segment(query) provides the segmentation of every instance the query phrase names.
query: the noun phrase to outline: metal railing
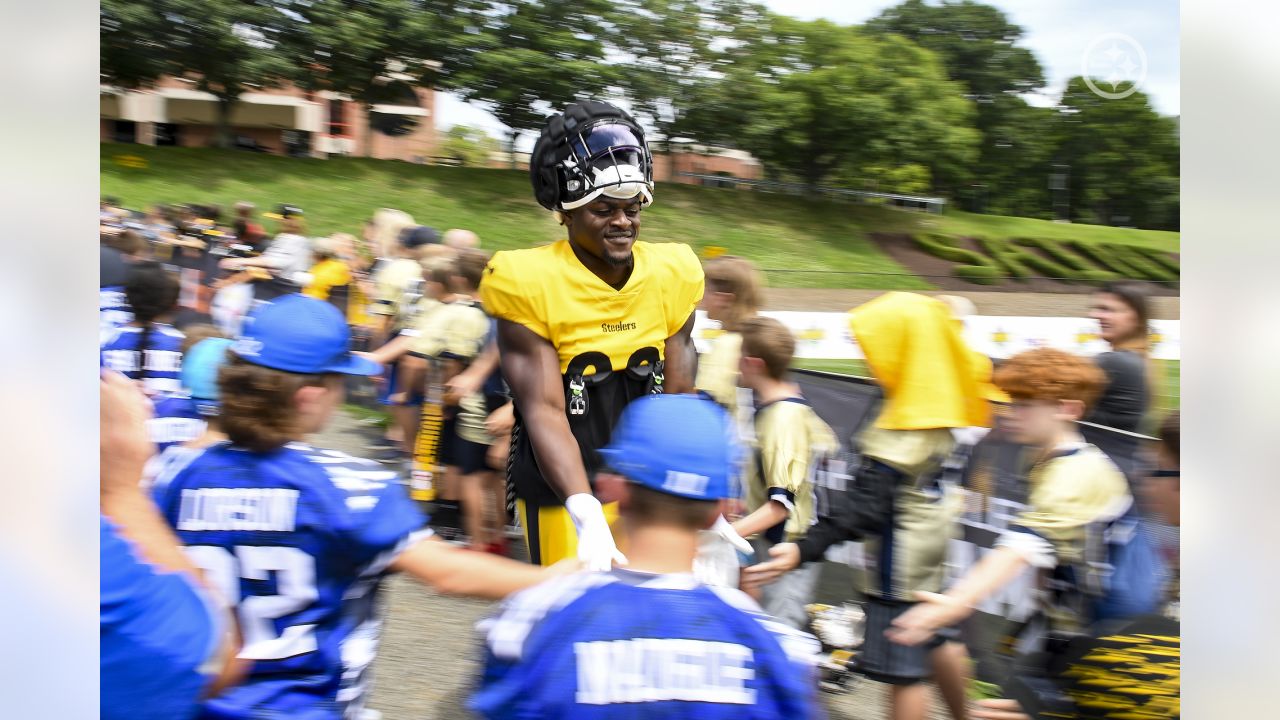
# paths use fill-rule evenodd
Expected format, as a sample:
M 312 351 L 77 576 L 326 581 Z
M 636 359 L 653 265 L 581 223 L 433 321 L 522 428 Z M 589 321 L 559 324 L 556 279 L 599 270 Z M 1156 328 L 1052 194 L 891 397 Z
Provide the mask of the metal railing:
M 740 187 L 763 192 L 778 192 L 796 195 L 818 195 L 840 199 L 850 199 L 864 203 L 874 200 L 884 201 L 884 204 L 905 209 L 923 211 L 939 214 L 943 212 L 946 202 L 945 198 L 919 196 L 891 193 L 886 193 L 820 186 L 814 188 L 798 183 L 789 183 L 686 172 L 677 172 L 677 176 L 697 179 L 701 185 L 715 187 Z

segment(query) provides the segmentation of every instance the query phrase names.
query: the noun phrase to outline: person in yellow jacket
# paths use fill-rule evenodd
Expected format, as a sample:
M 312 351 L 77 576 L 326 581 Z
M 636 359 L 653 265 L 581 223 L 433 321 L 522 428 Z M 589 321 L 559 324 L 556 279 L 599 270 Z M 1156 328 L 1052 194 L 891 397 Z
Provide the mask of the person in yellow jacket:
M 312 239 L 312 252 L 315 262 L 308 271 L 309 281 L 303 291 L 303 295 L 330 302 L 339 308 L 346 317 L 349 300 L 349 287 L 352 281 L 352 272 L 343 252 L 344 246 L 349 249 L 351 239 L 349 235 L 337 234 L 331 236 Z
M 746 569 L 743 582 L 748 586 L 764 584 L 805 562 L 819 561 L 831 545 L 848 540 L 863 540 L 867 566 L 862 580 L 867 622 L 865 643 L 858 660 L 861 673 L 892 686 L 893 718 L 925 718 L 930 696 L 922 681 L 931 677 L 936 680 L 954 718 L 965 718 L 966 708 L 963 646 L 949 640 L 946 629 L 933 634 L 928 641 L 909 647 L 890 642 L 885 634 L 896 618 L 913 607 L 916 592 L 940 592 L 947 546 L 954 531 L 957 508 L 937 484 L 942 464 L 956 444 L 951 429 L 990 425 L 989 388 L 990 362 L 966 345 L 958 321 L 947 304 L 929 296 L 891 291 L 851 311 L 850 328 L 885 396 L 878 418 L 856 438 L 863 461 L 853 481 L 849 512 L 838 517 L 820 517 L 801 539 L 772 547 L 770 561 Z

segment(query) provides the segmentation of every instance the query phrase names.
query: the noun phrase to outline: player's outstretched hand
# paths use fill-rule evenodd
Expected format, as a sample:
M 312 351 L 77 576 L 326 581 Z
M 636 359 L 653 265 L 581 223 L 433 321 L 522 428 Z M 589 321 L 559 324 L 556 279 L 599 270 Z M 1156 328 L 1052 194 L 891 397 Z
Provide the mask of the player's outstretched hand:
M 151 404 L 136 382 L 119 373 L 110 370 L 101 372 L 100 389 L 100 491 L 103 495 L 120 490 L 137 491 L 142 477 L 143 467 L 154 451 L 154 446 L 147 434 L 146 422 L 152 415 Z
M 1022 708 L 1016 700 L 1008 699 L 987 699 L 977 701 L 974 708 L 970 712 L 969 717 L 973 720 L 1031 720 L 1030 716 L 1022 712 Z
M 891 627 L 885 631 L 885 635 L 895 643 L 911 646 L 920 644 L 932 638 L 938 630 L 953 624 L 964 618 L 968 613 L 966 608 L 957 600 L 949 595 L 929 592 L 916 592 L 915 596 L 918 603 L 893 621 Z
M 798 546 L 794 543 L 781 543 L 769 548 L 771 560 L 745 568 L 742 574 L 742 585 L 744 589 L 755 589 L 771 583 L 784 574 L 798 567 L 800 563 L 800 555 Z
M 599 500 L 587 493 L 577 493 L 566 498 L 566 508 L 573 520 L 578 533 L 578 558 L 583 564 L 586 570 L 602 572 L 610 570 L 614 564 L 625 566 L 628 562 L 626 558 L 617 548 L 606 520 Z

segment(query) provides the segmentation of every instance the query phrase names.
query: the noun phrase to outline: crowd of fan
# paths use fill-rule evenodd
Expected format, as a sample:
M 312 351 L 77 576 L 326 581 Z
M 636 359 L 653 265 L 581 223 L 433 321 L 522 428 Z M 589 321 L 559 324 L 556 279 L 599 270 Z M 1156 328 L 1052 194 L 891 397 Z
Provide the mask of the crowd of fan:
M 867 640 L 861 654 L 861 672 L 890 683 L 899 717 L 922 717 L 927 700 L 921 679 L 935 678 L 956 717 L 964 717 L 964 654 L 949 633 L 980 602 L 1026 568 L 1085 567 L 1088 523 L 1117 520 L 1135 503 L 1123 475 L 1075 430 L 1078 419 L 1137 421 L 1149 400 L 1143 355 L 1123 334 L 1145 338 L 1146 307 L 1123 286 L 1101 292 L 1094 313 L 1119 356 L 1093 362 L 1045 348 L 1011 358 L 997 370 L 960 341 L 954 308 L 922 295 L 890 293 L 857 309 L 851 323 L 887 400 L 874 426 L 862 430 L 853 511 L 836 517 L 814 506 L 814 459 L 834 453 L 840 443 L 787 376 L 795 355 L 795 338 L 781 322 L 759 316 L 760 282 L 751 263 L 725 256 L 705 263 L 706 291 L 699 306 L 722 331 L 699 362 L 696 386 L 736 418 L 753 451 L 736 509 L 714 529 L 750 556 L 741 583 L 770 615 L 799 630 L 814 592 L 816 562 L 837 542 L 862 539 L 880 566 L 865 577 Z M 102 364 L 141 384 L 152 399 L 151 439 L 159 449 L 178 444 L 204 448 L 220 436 L 248 449 L 281 447 L 297 429 L 261 422 L 241 438 L 218 420 L 222 392 L 265 398 L 281 389 L 255 386 L 261 371 L 225 372 L 229 346 L 242 358 L 255 356 L 267 330 L 245 326 L 254 309 L 296 293 L 332 304 L 344 319 L 358 356 L 387 368 L 376 382 L 390 417 L 382 440 L 367 448 L 433 497 L 432 526 L 438 534 L 478 550 L 505 556 L 508 513 L 503 474 L 515 409 L 500 372 L 495 323 L 478 300 L 488 258 L 474 233 L 456 229 L 441 234 L 397 210 L 377 210 L 359 233 L 308 237 L 303 209 L 286 204 L 260 217 L 252 204 L 238 203 L 228 218 L 215 206 L 170 206 L 130 212 L 108 198 L 101 205 L 102 272 L 100 298 Z M 942 569 L 954 518 L 936 501 L 938 464 L 958 446 L 954 430 L 989 425 L 996 399 L 1006 402 L 1004 430 L 1033 451 L 1031 507 L 979 566 L 943 594 Z M 1177 418 L 1165 424 L 1159 471 L 1150 479 L 1145 507 L 1177 525 Z M 1088 622 L 1078 607 L 1049 604 L 1058 627 L 1080 629 Z M 1177 569 L 1160 601 L 1166 613 L 1177 615 Z M 702 528 L 710 516 L 699 506 L 688 528 Z
M 387 368 L 373 385 L 389 416 L 384 437 L 365 447 L 371 456 L 410 475 L 425 390 L 439 389 L 443 426 L 432 431 L 438 435 L 433 525 L 446 537 L 463 539 L 479 549 L 507 553 L 505 494 L 500 475 L 512 422 L 512 408 L 498 372 L 491 322 L 480 308 L 476 292 L 488 257 L 471 230 L 453 229 L 440 233 L 399 210 L 378 209 L 358 232 L 308 237 L 304 209 L 286 204 L 260 215 L 252 203 L 238 202 L 229 215 L 217 205 L 157 205 L 143 211 L 125 209 L 112 197 L 100 204 L 101 273 L 100 292 L 101 343 L 105 365 L 143 383 L 157 405 L 151 427 L 160 449 L 201 436 L 212 412 L 199 415 L 190 396 L 197 369 L 188 368 L 186 383 L 181 376 L 185 357 L 204 339 L 238 337 L 244 317 L 256 306 L 294 292 L 329 302 L 346 317 L 354 348 Z M 207 367 L 206 395 L 216 394 L 215 367 Z

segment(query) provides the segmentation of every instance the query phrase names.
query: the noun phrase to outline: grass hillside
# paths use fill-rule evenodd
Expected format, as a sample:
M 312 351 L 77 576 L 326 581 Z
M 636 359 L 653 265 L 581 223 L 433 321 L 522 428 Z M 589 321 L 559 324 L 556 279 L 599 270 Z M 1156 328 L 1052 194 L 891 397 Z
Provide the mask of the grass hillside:
M 355 158 L 323 160 L 290 158 L 236 151 L 101 144 L 101 193 L 118 197 L 126 206 L 138 209 L 154 203 L 215 203 L 227 208 L 241 199 L 255 202 L 263 211 L 283 202 L 299 205 L 306 211 L 311 235 L 356 231 L 377 207 L 392 207 L 406 211 L 421 223 L 444 229 L 458 226 L 478 232 L 486 249 L 525 247 L 558 239 L 563 231 L 533 199 L 526 172 L 432 166 Z M 1178 251 L 1179 233 L 1135 230 L 953 212 L 939 216 L 792 196 L 659 183 L 655 204 L 644 212 L 642 239 L 687 242 L 696 249 L 715 245 L 751 259 L 767 271 L 771 287 L 851 287 L 877 289 L 928 289 L 932 287 L 881 252 L 868 238 L 868 232 L 933 232 L 988 235 L 996 237 L 1035 236 L 1133 244 Z M 834 274 L 828 271 L 856 271 L 867 275 Z

